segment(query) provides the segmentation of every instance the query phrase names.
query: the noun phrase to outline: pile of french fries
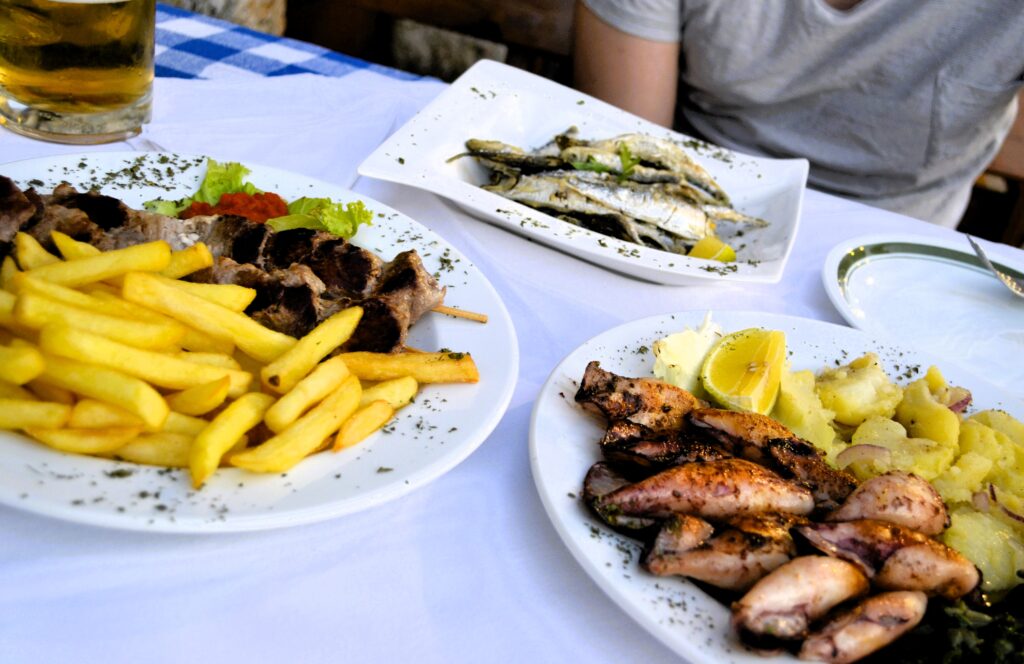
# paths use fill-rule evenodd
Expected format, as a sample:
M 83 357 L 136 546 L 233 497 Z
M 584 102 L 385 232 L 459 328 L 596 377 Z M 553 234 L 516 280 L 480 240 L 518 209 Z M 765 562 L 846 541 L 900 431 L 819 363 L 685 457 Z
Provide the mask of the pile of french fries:
M 18 430 L 57 450 L 152 465 L 190 469 L 193 486 L 201 487 L 220 466 L 229 465 L 261 473 L 285 472 L 307 456 L 328 449 L 337 452 L 354 445 L 387 423 L 398 409 L 411 402 L 422 383 L 476 382 L 480 376 L 469 353 L 406 352 L 392 355 L 360 352 L 334 354 L 358 326 L 363 310 L 355 306 L 336 313 L 299 340 L 264 327 L 242 313 L 256 295 L 255 290 L 234 285 L 190 283 L 180 279 L 213 264 L 213 257 L 202 243 L 174 253 L 166 242 L 158 241 L 105 252 L 56 231 L 51 237 L 61 256 L 52 255 L 31 236 L 20 232 L 14 239 L 14 254 L 0 263 L 0 429 Z

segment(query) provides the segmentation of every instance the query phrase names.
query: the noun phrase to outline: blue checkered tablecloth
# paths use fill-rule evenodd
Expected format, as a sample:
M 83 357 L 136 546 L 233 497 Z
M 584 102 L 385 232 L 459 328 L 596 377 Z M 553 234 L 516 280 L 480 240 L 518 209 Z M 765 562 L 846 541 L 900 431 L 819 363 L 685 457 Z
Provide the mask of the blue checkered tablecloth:
M 304 73 L 311 73 L 339 77 L 357 70 L 369 70 L 395 79 L 416 80 L 419 76 L 371 63 L 321 47 L 292 39 L 274 36 L 224 21 L 159 3 L 156 15 L 156 49 L 155 72 L 157 76 L 184 78 L 224 78 L 242 76 L 275 76 Z

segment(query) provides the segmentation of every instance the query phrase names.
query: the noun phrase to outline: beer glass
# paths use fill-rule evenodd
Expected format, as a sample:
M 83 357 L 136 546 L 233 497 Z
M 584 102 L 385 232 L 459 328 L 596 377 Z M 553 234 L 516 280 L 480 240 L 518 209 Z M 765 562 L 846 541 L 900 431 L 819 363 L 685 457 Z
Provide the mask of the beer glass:
M 17 133 L 52 141 L 80 144 L 100 143 L 121 140 L 138 134 L 143 123 L 149 120 L 152 94 L 155 17 L 155 0 L 0 0 L 0 123 Z

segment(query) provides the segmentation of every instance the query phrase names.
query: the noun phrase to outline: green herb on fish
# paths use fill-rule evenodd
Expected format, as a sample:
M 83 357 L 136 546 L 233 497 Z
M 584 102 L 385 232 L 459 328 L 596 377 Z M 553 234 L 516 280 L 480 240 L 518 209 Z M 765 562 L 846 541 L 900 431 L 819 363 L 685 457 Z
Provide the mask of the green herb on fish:
M 621 164 L 620 172 L 618 178 L 620 183 L 629 178 L 636 166 L 640 163 L 640 159 L 633 156 L 627 145 L 623 142 L 619 147 L 618 152 Z
M 571 164 L 575 170 L 589 171 L 601 173 L 606 173 L 611 171 L 611 168 L 604 164 L 595 161 L 592 156 L 588 156 L 587 161 L 573 161 Z

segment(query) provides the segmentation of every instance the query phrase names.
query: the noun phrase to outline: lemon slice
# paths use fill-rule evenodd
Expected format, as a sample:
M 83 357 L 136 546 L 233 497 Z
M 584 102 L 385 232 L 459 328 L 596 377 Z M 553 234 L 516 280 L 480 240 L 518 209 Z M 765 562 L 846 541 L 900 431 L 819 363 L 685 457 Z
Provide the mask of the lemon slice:
M 695 244 L 687 255 L 690 257 L 717 260 L 723 262 L 734 262 L 736 258 L 735 250 L 727 244 L 715 236 L 709 235 L 701 239 Z
M 705 360 L 701 372 L 702 385 L 711 398 L 721 406 L 729 409 L 767 414 L 772 410 L 778 395 L 785 354 L 785 336 L 783 332 L 756 328 L 750 328 L 726 335 L 712 348 Z

